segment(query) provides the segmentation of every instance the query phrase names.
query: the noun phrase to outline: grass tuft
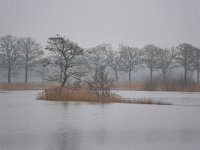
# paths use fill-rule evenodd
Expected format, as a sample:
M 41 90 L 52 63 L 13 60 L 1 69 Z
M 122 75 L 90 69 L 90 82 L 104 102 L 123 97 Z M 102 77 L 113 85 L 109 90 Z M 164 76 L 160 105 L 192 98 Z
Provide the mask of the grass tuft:
M 148 99 L 142 98 L 144 99 L 134 99 L 128 101 L 131 103 L 138 104 L 142 104 L 157 105 L 174 105 L 172 103 L 164 102 L 156 100 Z

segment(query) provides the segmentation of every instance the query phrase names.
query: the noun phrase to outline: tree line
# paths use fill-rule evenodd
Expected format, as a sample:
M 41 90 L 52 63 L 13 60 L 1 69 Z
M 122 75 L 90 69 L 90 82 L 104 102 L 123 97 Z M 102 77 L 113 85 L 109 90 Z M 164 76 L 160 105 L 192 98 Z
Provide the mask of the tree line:
M 188 74 L 190 72 L 196 71 L 197 73 L 196 82 L 199 83 L 200 61 L 200 49 L 190 44 L 186 43 L 179 44 L 178 46 L 172 48 L 164 49 L 151 44 L 142 48 L 132 47 L 120 44 L 118 50 L 113 50 L 111 44 L 101 44 L 95 47 L 85 49 L 81 47 L 76 43 L 65 37 L 58 35 L 48 38 L 45 50 L 49 51 L 48 55 L 46 55 L 40 43 L 29 37 L 21 38 L 10 35 L 0 37 L 0 69 L 7 71 L 8 84 L 11 80 L 12 70 L 19 68 L 24 68 L 25 83 L 28 83 L 28 75 L 29 71 L 42 64 L 43 68 L 48 66 L 50 70 L 47 80 L 60 82 L 63 87 L 70 80 L 74 82 L 86 81 L 93 89 L 96 86 L 101 86 L 105 88 L 109 87 L 108 81 L 110 80 L 108 73 L 108 69 L 112 70 L 115 77 L 115 81 L 119 82 L 118 71 L 128 73 L 128 79 L 131 83 L 132 74 L 140 68 L 143 67 L 148 68 L 150 82 L 152 82 L 153 74 L 154 71 L 159 70 L 162 74 L 163 82 L 166 82 L 166 74 L 173 68 L 179 67 L 183 68 L 184 83 L 187 84 Z
M 10 83 L 11 83 L 11 79 L 12 71 L 15 69 L 23 68 L 24 69 L 25 79 L 25 83 L 29 82 L 28 81 L 28 72 L 36 67 L 44 54 L 41 44 L 40 44 L 31 38 L 29 37 L 16 37 L 11 35 L 8 35 L 0 37 L 0 69 L 3 70 L 7 71 L 7 82 Z

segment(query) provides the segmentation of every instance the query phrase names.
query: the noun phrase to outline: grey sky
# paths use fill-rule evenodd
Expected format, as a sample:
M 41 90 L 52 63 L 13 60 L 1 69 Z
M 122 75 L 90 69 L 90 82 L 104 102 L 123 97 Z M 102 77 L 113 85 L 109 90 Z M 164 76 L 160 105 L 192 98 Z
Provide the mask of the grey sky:
M 2 36 L 8 34 L 19 36 L 29 36 L 40 42 L 45 46 L 48 37 L 56 35 L 58 33 L 64 36 L 65 35 L 85 48 L 95 46 L 102 43 L 110 43 L 117 47 L 117 45 L 121 43 L 133 46 L 141 47 L 151 43 L 163 47 L 168 47 L 175 46 L 182 42 L 187 42 L 199 47 L 200 47 L 200 0 L 0 0 L 0 35 Z

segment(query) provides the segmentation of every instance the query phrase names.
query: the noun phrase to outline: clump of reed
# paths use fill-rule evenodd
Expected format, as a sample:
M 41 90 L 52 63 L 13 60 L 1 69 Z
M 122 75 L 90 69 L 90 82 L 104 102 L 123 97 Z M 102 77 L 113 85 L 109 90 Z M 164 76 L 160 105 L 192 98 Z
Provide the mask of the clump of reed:
M 165 81 L 165 82 L 158 78 L 157 80 L 153 80 L 151 83 L 149 80 L 145 80 L 143 86 L 144 84 L 143 90 L 148 91 L 175 91 L 192 92 L 199 92 L 200 90 L 200 84 L 198 84 L 191 80 L 188 80 L 185 84 L 183 79 L 169 79 Z
M 56 101 L 77 101 L 94 102 L 110 103 L 113 102 L 120 102 L 121 100 L 122 99 L 118 96 L 114 94 L 105 95 L 101 94 L 102 95 L 97 95 L 96 93 L 86 90 L 80 90 L 82 89 L 76 90 L 68 88 L 64 88 L 58 87 L 56 88 L 54 88 L 48 89 L 38 94 L 37 99 L 43 100 Z
M 127 82 L 114 83 L 112 89 L 115 90 L 130 90 L 147 91 L 175 91 L 192 92 L 200 92 L 200 84 L 195 83 L 194 81 L 188 80 L 186 85 L 183 80 L 184 79 L 168 79 L 165 81 L 164 81 L 159 77 L 155 79 L 157 80 L 153 80 L 152 82 L 149 80 L 148 79 L 140 82 L 126 83 Z
M 0 83 L 0 90 L 38 90 L 52 88 L 57 86 L 57 84 L 53 83 Z
M 140 82 L 141 83 L 137 82 L 132 83 L 124 82 L 117 82 L 113 84 L 113 89 L 118 90 L 118 89 L 121 90 L 143 90 L 144 88 L 144 83 Z
M 95 93 L 90 91 L 84 90 L 75 90 L 68 88 L 64 88 L 58 87 L 56 88 L 48 89 L 38 94 L 37 99 L 41 100 L 54 101 L 78 101 L 87 102 L 106 103 L 121 103 L 140 104 L 145 104 L 164 105 L 172 105 L 169 103 L 167 103 L 159 101 L 154 101 L 150 99 L 129 99 L 129 100 L 121 98 L 120 96 L 114 94 L 104 95 L 98 95 Z

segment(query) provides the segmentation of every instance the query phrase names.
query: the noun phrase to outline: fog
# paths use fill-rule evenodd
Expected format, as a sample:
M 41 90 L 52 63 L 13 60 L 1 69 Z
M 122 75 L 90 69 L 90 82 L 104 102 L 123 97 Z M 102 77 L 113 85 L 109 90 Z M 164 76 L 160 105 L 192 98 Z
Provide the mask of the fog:
M 200 32 L 199 28 L 200 24 L 200 8 L 199 10 L 200 0 L 120 0 L 43 0 L 19 0 L 15 1 L 11 0 L 0 0 L 1 3 L 0 8 L 0 18 L 1 22 L 0 31 L 0 35 L 11 34 L 18 36 L 30 36 L 42 43 L 45 48 L 47 39 L 51 36 L 54 36 L 58 33 L 64 36 L 66 36 L 75 41 L 85 48 L 92 47 L 102 43 L 111 43 L 116 48 L 121 43 L 127 44 L 131 46 L 137 46 L 141 48 L 147 44 L 154 44 L 164 48 L 174 46 L 184 42 L 188 42 L 196 46 L 200 46 Z

